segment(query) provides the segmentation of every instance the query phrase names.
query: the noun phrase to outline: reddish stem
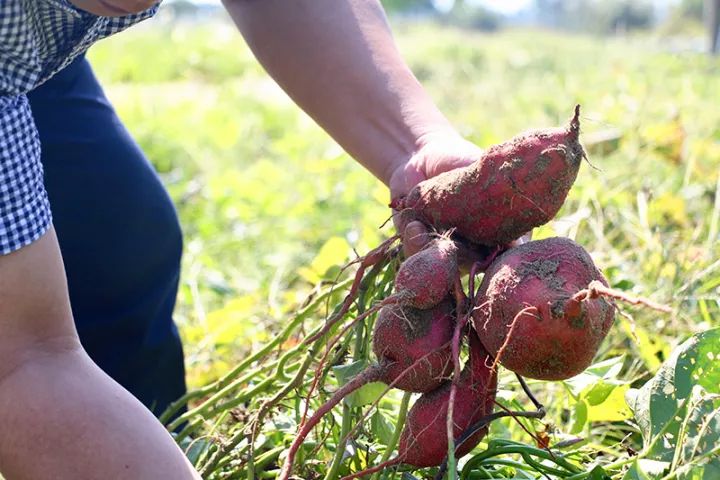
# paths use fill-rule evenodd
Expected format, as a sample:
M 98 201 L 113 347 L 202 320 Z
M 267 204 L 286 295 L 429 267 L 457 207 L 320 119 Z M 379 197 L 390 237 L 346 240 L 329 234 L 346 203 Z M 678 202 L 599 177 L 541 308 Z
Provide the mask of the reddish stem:
M 635 305 L 641 305 L 657 311 L 668 313 L 673 312 L 670 306 L 660 304 L 646 298 L 629 295 L 621 291 L 608 287 L 596 280 L 589 283 L 587 288 L 579 291 L 569 300 L 566 308 L 566 312 L 570 309 L 570 313 L 579 313 L 580 303 L 585 300 L 594 299 L 601 297 L 611 298 Z
M 353 474 L 348 476 L 342 477 L 341 480 L 350 480 L 368 475 L 384 470 L 384 469 L 401 463 L 402 461 L 402 457 L 396 457 L 393 459 L 391 459 L 376 466 Z
M 461 282 L 459 276 L 455 281 L 456 313 L 458 319 L 453 334 L 451 350 L 454 370 L 452 384 L 450 388 L 450 392 L 446 420 L 447 439 L 449 446 L 454 440 L 454 406 L 457 390 L 457 386 L 460 380 L 461 370 L 459 356 L 461 333 L 463 332 L 473 308 L 473 304 L 465 311 L 466 304 L 468 300 L 463 291 Z M 474 288 L 473 271 L 477 264 L 475 264 L 471 270 L 469 294 L 470 298 L 474 300 Z
M 338 321 L 349 311 L 350 307 L 357 296 L 362 279 L 367 268 L 371 267 L 385 259 L 389 251 L 389 247 L 400 237 L 398 235 L 394 235 L 369 252 L 365 256 L 350 263 L 350 265 L 354 263 L 360 263 L 359 267 L 349 291 L 344 300 L 341 309 L 327 321 L 324 327 L 317 333 L 305 339 L 303 343 L 307 345 L 324 336 L 332 327 Z
M 414 369 L 429 357 L 446 348 L 451 343 L 449 342 L 441 346 L 428 352 L 418 359 L 405 369 L 395 378 L 369 407 L 357 423 L 340 442 L 344 444 L 350 437 L 354 435 L 362 424 L 384 396 L 400 382 L 408 373 Z
M 394 296 L 390 296 L 366 311 L 347 324 L 333 339 L 328 342 L 325 351 L 316 368 L 314 378 L 306 398 L 306 402 L 301 424 L 305 421 L 310 400 L 322 376 L 322 371 L 329 355 L 335 345 L 344 337 L 348 330 L 354 326 L 358 322 L 364 319 L 368 316 L 376 312 L 386 305 L 392 304 L 397 302 L 400 297 Z
M 322 418 L 327 413 L 339 403 L 346 396 L 368 383 L 379 380 L 382 376 L 383 370 L 380 366 L 374 365 L 357 375 L 352 380 L 336 391 L 330 399 L 322 405 L 308 421 L 302 425 L 288 451 L 288 455 L 284 463 L 278 479 L 281 480 L 287 480 L 291 473 L 294 460 L 297 452 L 307 436 L 314 427 Z

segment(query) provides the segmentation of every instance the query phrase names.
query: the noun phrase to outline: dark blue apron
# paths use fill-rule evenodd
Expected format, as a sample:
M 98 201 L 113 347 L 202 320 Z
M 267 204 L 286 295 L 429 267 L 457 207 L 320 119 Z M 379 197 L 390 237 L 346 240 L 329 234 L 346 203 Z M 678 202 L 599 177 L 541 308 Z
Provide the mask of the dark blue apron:
M 28 95 L 41 140 L 45 182 L 68 278 L 71 303 L 81 341 L 88 353 L 99 366 L 157 414 L 185 391 L 182 345 L 172 317 L 177 291 L 182 245 L 182 236 L 173 205 L 150 164 L 119 120 L 86 60 L 80 57 L 57 75 Z

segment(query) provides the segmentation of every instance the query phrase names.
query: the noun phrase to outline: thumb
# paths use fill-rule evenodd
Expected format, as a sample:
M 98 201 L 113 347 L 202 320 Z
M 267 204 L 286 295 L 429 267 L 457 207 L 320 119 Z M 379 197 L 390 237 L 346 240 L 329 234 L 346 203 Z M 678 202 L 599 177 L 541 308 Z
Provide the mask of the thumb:
M 413 221 L 408 223 L 403 232 L 403 247 L 406 258 L 421 250 L 428 242 L 430 238 L 429 233 L 424 224 L 418 221 Z

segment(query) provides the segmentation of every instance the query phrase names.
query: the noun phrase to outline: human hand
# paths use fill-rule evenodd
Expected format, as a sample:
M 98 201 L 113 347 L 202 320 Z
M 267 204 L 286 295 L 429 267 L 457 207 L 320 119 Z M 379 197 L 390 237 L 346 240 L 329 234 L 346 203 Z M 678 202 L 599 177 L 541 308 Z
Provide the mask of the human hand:
M 424 136 L 419 143 L 419 147 L 407 161 L 402 163 L 395 169 L 390 178 L 389 184 L 392 199 L 408 194 L 414 186 L 425 180 L 451 170 L 469 165 L 479 158 L 483 151 L 479 147 L 463 138 L 455 132 L 439 132 Z M 405 256 L 409 256 L 420 250 L 430 239 L 429 231 L 422 222 L 410 219 L 400 213 L 396 213 L 393 218 L 396 227 L 402 238 Z
M 419 147 L 407 161 L 399 165 L 392 174 L 389 181 L 390 192 L 393 199 L 408 194 L 412 188 L 420 182 L 456 168 L 461 168 L 469 165 L 478 159 L 482 153 L 482 149 L 453 132 L 443 132 L 426 135 L 419 143 Z M 396 227 L 402 238 L 404 252 L 407 257 L 422 249 L 431 238 L 430 233 L 426 225 L 419 221 L 410 218 L 397 211 L 393 218 Z M 493 249 L 480 246 L 467 244 L 462 250 L 464 263 L 482 260 L 493 252 Z M 516 241 L 512 245 L 520 244 L 530 240 L 532 233 L 530 232 Z

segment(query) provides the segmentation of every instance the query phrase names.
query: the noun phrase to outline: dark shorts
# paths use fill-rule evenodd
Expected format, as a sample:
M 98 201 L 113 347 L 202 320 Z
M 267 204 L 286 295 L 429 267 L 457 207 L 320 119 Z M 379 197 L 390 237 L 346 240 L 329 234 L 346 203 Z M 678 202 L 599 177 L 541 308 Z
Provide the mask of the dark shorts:
M 177 291 L 182 243 L 180 227 L 172 204 L 152 167 L 119 120 L 84 58 L 80 58 L 29 95 L 33 115 L 39 131 L 46 186 L 68 278 L 71 303 L 80 338 L 87 352 L 100 367 L 157 414 L 185 391 L 182 346 L 172 317 Z

